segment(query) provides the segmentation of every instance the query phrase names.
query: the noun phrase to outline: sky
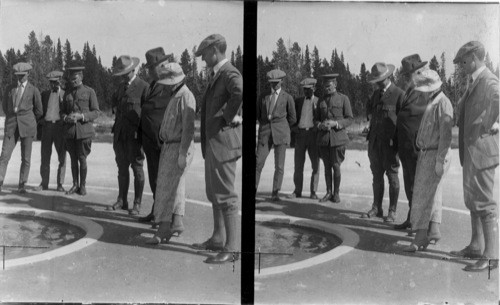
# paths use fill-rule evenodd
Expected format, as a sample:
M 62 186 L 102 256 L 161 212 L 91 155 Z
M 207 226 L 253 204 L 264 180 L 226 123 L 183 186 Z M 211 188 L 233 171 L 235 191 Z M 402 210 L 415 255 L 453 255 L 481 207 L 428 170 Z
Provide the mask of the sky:
M 401 67 L 401 58 L 418 52 L 423 61 L 428 61 L 435 55 L 440 63 L 441 52 L 445 51 L 447 77 L 454 69 L 452 61 L 459 48 L 470 40 L 482 41 L 495 66 L 499 63 L 500 44 L 499 39 L 499 4 L 431 3 L 415 3 L 411 4 L 395 3 L 299 3 L 260 2 L 258 8 L 258 54 L 272 58 L 272 51 L 276 51 L 276 42 L 280 37 L 284 39 L 285 44 L 297 42 L 304 52 L 307 43 L 311 53 L 315 45 L 318 49 L 320 57 L 330 60 L 332 49 L 337 48 L 337 53 L 343 52 L 345 60 L 349 64 L 351 73 L 359 74 L 362 62 L 369 71 L 374 63 L 380 61 L 393 64 L 397 67 Z
M 198 45 L 208 34 L 219 33 L 226 38 L 229 54 L 240 45 L 243 49 L 243 3 L 235 1 L 179 1 L 157 0 L 100 1 L 76 0 L 1 0 L 0 13 L 0 50 L 4 54 L 7 49 L 11 48 L 23 50 L 28 41 L 28 35 L 33 30 L 37 34 L 49 35 L 55 43 L 59 37 L 63 46 L 67 38 L 70 42 L 73 52 L 78 51 L 81 55 L 85 41 L 94 46 L 104 66 L 110 67 L 114 55 L 118 56 L 126 54 L 140 58 L 141 62 L 145 62 L 145 51 L 162 45 L 166 53 L 174 53 L 179 59 L 182 52 L 186 49 L 191 53 L 193 47 Z

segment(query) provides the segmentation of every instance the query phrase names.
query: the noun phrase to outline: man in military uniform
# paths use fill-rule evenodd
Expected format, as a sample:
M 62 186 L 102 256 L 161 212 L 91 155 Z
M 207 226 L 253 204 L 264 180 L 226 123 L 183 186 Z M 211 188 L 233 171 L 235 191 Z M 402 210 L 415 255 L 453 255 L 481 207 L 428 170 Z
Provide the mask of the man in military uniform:
M 63 122 L 60 115 L 61 106 L 65 92 L 61 87 L 60 82 L 64 72 L 58 71 L 52 71 L 47 75 L 50 85 L 50 89 L 42 92 L 41 96 L 43 108 L 43 115 L 39 122 L 42 126 L 41 147 L 41 161 L 40 172 L 42 180 L 41 184 L 35 189 L 39 191 L 48 189 L 50 173 L 50 163 L 53 143 L 58 156 L 57 187 L 57 192 L 65 192 L 63 187 L 66 170 L 66 151 L 63 133 Z
M 140 122 L 141 108 L 141 99 L 148 87 L 148 84 L 136 75 L 135 69 L 139 63 L 139 59 L 135 57 L 131 57 L 127 55 L 123 55 L 118 58 L 113 75 L 121 78 L 122 81 L 112 96 L 112 106 L 115 113 L 115 122 L 112 129 L 113 136 L 113 148 L 115 152 L 115 158 L 118 168 L 118 182 L 119 190 L 117 200 L 115 204 L 108 209 L 116 210 L 117 208 L 128 209 L 128 193 L 130 176 L 129 175 L 129 165 L 132 169 L 134 174 L 134 203 L 133 208 L 129 213 L 132 215 L 138 215 L 140 211 L 141 203 L 145 180 L 144 172 L 143 168 L 144 156 L 141 145 L 138 138 L 138 131 Z
M 311 162 L 312 172 L 310 186 L 310 199 L 317 199 L 316 191 L 317 191 L 319 179 L 319 157 L 318 148 L 316 140 L 317 133 L 317 129 L 314 125 L 314 113 L 318 104 L 318 98 L 314 94 L 315 86 L 317 81 L 313 78 L 307 78 L 302 80 L 300 84 L 303 88 L 304 96 L 295 99 L 295 109 L 297 121 L 292 127 L 292 131 L 295 135 L 294 168 L 294 181 L 295 187 L 294 191 L 288 198 L 299 198 L 302 196 L 303 180 L 303 174 L 306 151 L 307 151 Z
M 100 111 L 95 91 L 82 83 L 84 67 L 78 66 L 72 66 L 67 69 L 69 73 L 69 80 L 71 88 L 65 92 L 61 109 L 61 116 L 64 122 L 64 133 L 66 141 L 66 146 L 70 156 L 71 162 L 71 169 L 73 181 L 73 185 L 65 194 L 77 193 L 83 196 L 86 195 L 87 164 L 86 160 L 91 151 L 92 138 L 95 133 L 92 122 L 97 118 Z
M 22 194 L 26 193 L 25 184 L 28 180 L 31 160 L 32 143 L 36 136 L 37 130 L 37 121 L 42 115 L 42 107 L 41 98 L 39 90 L 28 81 L 29 71 L 33 68 L 29 63 L 19 62 L 12 67 L 17 78 L 17 83 L 8 87 L 4 95 L 7 98 L 3 101 L 2 105 L 5 116 L 5 123 L 4 136 L 0 158 L 0 191 L 3 184 L 9 160 L 18 141 L 21 141 L 21 163 L 18 188 L 18 192 Z
M 338 74 L 331 74 L 323 75 L 325 93 L 323 98 L 318 104 L 315 115 L 315 123 L 318 129 L 317 142 L 322 160 L 325 168 L 325 177 L 327 193 L 319 202 L 325 202 L 329 200 L 335 203 L 340 202 L 339 191 L 341 179 L 341 164 L 345 158 L 346 143 L 350 142 L 345 128 L 352 124 L 353 116 L 350 102 L 347 96 L 337 91 L 337 80 Z M 333 181 L 333 194 L 332 191 L 332 179 Z
M 396 120 L 396 108 L 400 108 L 404 97 L 404 92 L 394 84 L 389 79 L 395 69 L 394 65 L 377 62 L 372 68 L 368 80 L 371 84 L 376 84 L 378 88 L 373 94 L 367 105 L 367 115 L 370 121 L 370 129 L 368 137 L 368 154 L 370 162 L 370 166 L 373 176 L 373 191 L 374 199 L 371 210 L 361 216 L 362 218 L 383 217 L 383 213 L 382 204 L 384 192 L 384 172 L 387 176 L 389 181 L 389 212 L 384 222 L 394 222 L 396 213 L 397 204 L 399 193 L 399 183 L 398 170 L 400 165 L 397 153 Z
M 173 54 L 165 54 L 163 48 L 159 47 L 147 51 L 145 55 L 146 59 L 146 65 L 149 75 L 153 79 L 141 98 L 141 107 L 140 134 L 141 143 L 147 160 L 149 183 L 154 199 L 156 192 L 156 181 L 158 173 L 160 155 L 161 151 L 161 144 L 159 140 L 159 130 L 167 106 L 171 96 L 171 87 L 157 83 L 158 79 L 157 67 L 162 63 L 173 60 Z M 153 227 L 155 227 L 153 211 L 154 211 L 154 203 L 151 210 L 147 216 L 138 218 L 140 222 L 153 222 Z
M 255 187 L 257 190 L 260 179 L 261 172 L 265 164 L 266 159 L 269 154 L 271 148 L 274 148 L 275 162 L 275 168 L 273 180 L 272 201 L 280 201 L 278 192 L 281 188 L 284 172 L 284 166 L 286 154 L 286 149 L 290 143 L 290 126 L 296 123 L 296 118 L 294 101 L 291 95 L 286 92 L 281 88 L 282 80 L 286 75 L 283 71 L 276 69 L 268 72 L 267 77 L 272 91 L 259 100 L 257 104 L 256 117 L 259 122 L 258 141 L 256 153 L 256 183 Z

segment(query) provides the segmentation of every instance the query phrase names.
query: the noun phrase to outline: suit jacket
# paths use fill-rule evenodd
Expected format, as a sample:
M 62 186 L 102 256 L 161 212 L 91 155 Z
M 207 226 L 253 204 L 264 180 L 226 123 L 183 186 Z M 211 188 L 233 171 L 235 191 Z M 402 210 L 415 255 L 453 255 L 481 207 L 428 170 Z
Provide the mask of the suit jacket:
M 146 82 L 137 76 L 136 76 L 126 90 L 125 89 L 126 82 L 122 82 L 112 96 L 112 107 L 116 108 L 115 115 L 115 122 L 112 128 L 112 132 L 114 135 L 114 142 L 121 138 L 124 139 L 129 138 L 133 139 L 137 137 L 137 133 L 139 128 L 141 112 L 141 98 L 149 86 Z
M 396 109 L 401 107 L 404 96 L 404 91 L 399 88 L 393 83 L 391 82 L 390 86 L 384 93 L 382 97 L 380 97 L 381 89 L 377 89 L 373 94 L 367 105 L 367 113 L 372 115 L 370 122 L 370 129 L 368 137 L 367 137 L 370 142 L 377 138 L 383 141 L 388 141 L 390 140 L 397 141 L 396 132 L 396 119 L 397 121 Z
M 63 102 L 61 110 L 61 118 L 64 118 L 72 113 L 82 113 L 85 118 L 74 123 L 70 123 L 64 122 L 64 133 L 66 139 L 83 139 L 93 137 L 95 133 L 92 121 L 98 117 L 100 111 L 95 91 L 91 88 L 83 84 L 79 86 L 66 91 L 63 98 Z
M 489 131 L 493 124 L 499 120 L 499 85 L 498 78 L 487 68 L 485 68 L 466 92 L 459 102 L 460 111 L 459 124 L 459 152 L 461 164 L 463 165 L 464 155 L 464 150 L 467 149 L 471 156 L 474 166 L 478 169 L 485 169 L 499 164 L 499 137 L 498 133 L 490 136 Z
M 338 127 L 332 128 L 329 130 L 318 130 L 317 139 L 317 144 L 320 146 L 328 146 L 332 147 L 345 145 L 350 141 L 345 128 L 352 124 L 353 116 L 349 98 L 345 95 L 337 92 L 325 97 L 319 102 L 315 115 L 315 125 L 318 126 L 322 121 L 331 120 L 337 121 Z
M 271 119 L 269 119 L 268 109 L 268 105 L 271 101 L 271 93 L 264 96 L 257 104 L 256 115 L 259 122 L 258 142 L 267 144 L 271 135 L 274 145 L 289 144 L 291 139 L 290 134 L 290 126 L 295 124 L 297 120 L 296 117 L 294 100 L 290 94 L 281 89 L 276 101 L 275 106 L 271 115 Z
M 302 113 L 303 103 L 304 105 L 305 96 L 303 96 L 296 99 L 295 98 L 294 105 L 295 103 L 296 122 L 291 127 L 291 132 L 296 132 L 298 129 L 298 125 L 300 121 Z M 312 98 L 312 112 L 311 116 L 313 120 L 313 124 L 314 122 L 314 117 L 318 104 L 318 97 L 317 97 L 313 95 Z M 313 129 L 316 129 L 316 126 L 314 126 Z
M 141 99 L 141 106 L 140 129 L 139 135 L 141 142 L 143 138 L 147 138 L 154 143 L 157 143 L 159 149 L 161 149 L 161 145 L 159 137 L 159 132 L 163 117 L 171 96 L 171 91 L 170 87 L 154 82 L 153 81 L 145 91 Z
M 17 88 L 17 84 L 8 87 L 4 96 L 7 97 L 2 104 L 5 115 L 5 129 L 4 127 L 5 136 L 13 136 L 17 128 L 18 129 L 20 137 L 36 137 L 37 129 L 37 122 L 41 117 L 43 112 L 40 91 L 30 83 L 28 81 L 18 106 L 18 110 L 16 114 L 14 111 L 14 101 Z
M 202 101 L 201 110 L 201 144 L 203 157 L 205 157 L 206 149 L 206 145 L 209 145 L 218 161 L 221 162 L 232 160 L 241 157 L 242 151 L 242 125 L 232 126 L 231 123 L 234 117 L 241 112 L 243 88 L 243 80 L 239 71 L 227 61 L 214 76 L 206 90 Z
M 429 100 L 429 93 L 417 91 L 410 88 L 405 95 L 405 98 L 400 106 L 396 105 L 396 109 L 397 119 L 396 123 L 398 147 L 399 152 L 402 153 L 410 151 L 416 152 L 416 139 L 418 130 L 424 113 L 427 107 Z

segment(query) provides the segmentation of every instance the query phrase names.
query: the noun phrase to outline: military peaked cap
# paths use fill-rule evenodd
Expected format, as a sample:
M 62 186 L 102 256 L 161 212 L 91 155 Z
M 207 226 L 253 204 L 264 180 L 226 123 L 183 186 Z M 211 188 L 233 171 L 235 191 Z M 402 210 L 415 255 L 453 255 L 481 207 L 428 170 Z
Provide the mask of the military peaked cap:
M 222 35 L 218 34 L 212 34 L 205 38 L 200 44 L 198 48 L 195 53 L 195 55 L 196 57 L 201 56 L 204 50 L 209 47 L 217 43 L 224 42 L 225 42 L 225 38 Z
M 336 79 L 339 75 L 338 73 L 333 73 L 329 74 L 326 74 L 321 76 L 321 79 L 322 77 L 324 82 L 328 81 L 332 79 Z
M 270 71 L 266 74 L 269 82 L 277 82 L 284 78 L 286 75 L 287 74 L 283 71 L 279 69 L 275 69 Z
M 13 65 L 14 73 L 16 75 L 20 75 L 27 74 L 32 68 L 32 66 L 28 63 L 22 62 L 20 62 Z
M 484 46 L 481 42 L 477 41 L 470 41 L 461 47 L 458 52 L 453 61 L 454 64 L 457 64 L 462 58 L 464 56 L 472 52 L 480 49 L 484 50 Z

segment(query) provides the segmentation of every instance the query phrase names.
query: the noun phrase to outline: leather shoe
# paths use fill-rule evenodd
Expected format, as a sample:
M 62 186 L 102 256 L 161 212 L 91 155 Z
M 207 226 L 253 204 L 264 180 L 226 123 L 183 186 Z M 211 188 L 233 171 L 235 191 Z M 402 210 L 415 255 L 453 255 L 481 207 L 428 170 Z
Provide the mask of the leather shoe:
M 385 223 L 393 223 L 395 220 L 395 212 L 391 211 L 389 211 L 388 215 L 384 220 Z
M 318 198 L 318 197 L 315 192 L 311 192 L 310 199 L 313 199 L 317 200 Z
M 196 243 L 192 244 L 192 248 L 199 250 L 221 251 L 225 248 L 224 247 L 222 243 L 213 242 L 211 239 L 209 239 L 202 243 Z
M 87 194 L 86 189 L 87 188 L 83 185 L 82 185 L 77 192 L 79 195 L 84 196 Z
M 469 272 L 480 272 L 488 270 L 492 270 L 498 268 L 498 259 L 490 259 L 486 257 L 480 257 L 482 258 L 478 259 L 476 263 L 472 264 L 466 266 L 463 270 Z
M 124 206 L 122 201 L 118 201 L 110 207 L 108 205 L 107 209 L 108 211 L 115 210 L 119 209 L 119 208 L 123 209 Z
M 236 261 L 240 258 L 238 253 L 230 252 L 222 252 L 212 257 L 207 258 L 204 262 L 208 264 L 222 264 Z
M 79 187 L 77 185 L 73 185 L 66 193 L 66 195 L 70 195 L 78 192 L 79 191 Z
M 148 214 L 149 215 L 143 217 L 139 217 L 138 220 L 140 222 L 149 222 L 154 221 L 154 217 L 153 213 L 152 213 Z
M 319 202 L 323 203 L 321 202 L 326 202 L 332 198 L 332 194 L 331 192 L 327 192 L 325 196 L 321 199 L 320 198 Z
M 331 199 L 331 201 L 335 203 L 339 203 L 341 201 L 338 193 L 334 193 Z
M 140 211 L 140 207 L 141 205 L 137 203 L 134 203 L 133 208 L 133 209 L 129 211 L 129 215 L 139 215 Z
M 33 190 L 37 191 L 48 190 L 48 186 L 45 186 L 41 184 L 39 186 L 35 187 L 35 189 Z
M 25 194 L 27 193 L 26 189 L 24 185 L 20 185 L 18 188 L 18 193 L 21 194 Z
M 376 208 L 372 208 L 366 213 L 361 215 L 361 218 L 371 218 L 376 216 L 377 217 L 383 217 L 383 210 L 378 211 L 378 209 Z
M 273 193 L 271 199 L 271 201 L 277 202 L 281 200 L 278 194 L 279 193 Z
M 65 189 L 64 188 L 60 183 L 57 187 L 56 191 L 59 192 L 65 192 Z
M 398 225 L 394 225 L 394 229 L 396 230 L 400 230 L 411 229 L 411 224 L 407 219 L 406 221 Z
M 480 250 L 478 249 L 471 249 L 470 246 L 466 246 L 464 249 L 457 251 L 450 251 L 450 255 L 458 257 L 462 257 L 466 258 L 477 259 L 482 258 L 482 254 Z
M 286 197 L 290 199 L 300 198 L 302 197 L 301 194 L 298 194 L 294 192 L 292 193 Z

